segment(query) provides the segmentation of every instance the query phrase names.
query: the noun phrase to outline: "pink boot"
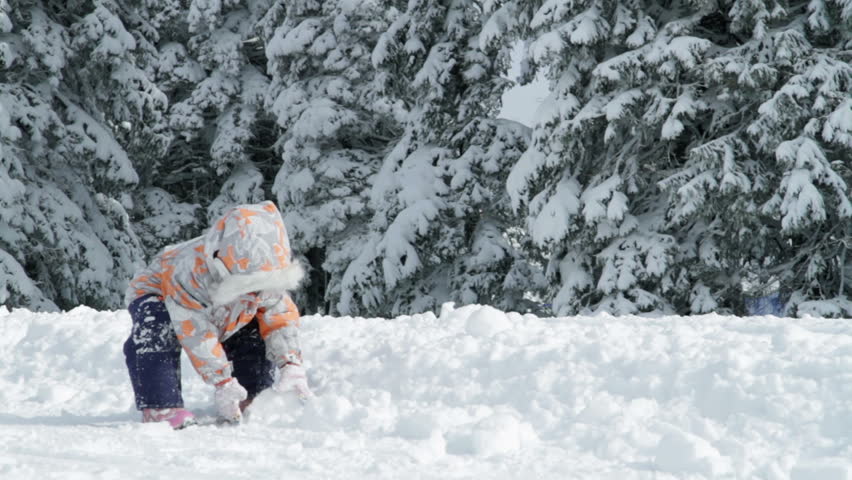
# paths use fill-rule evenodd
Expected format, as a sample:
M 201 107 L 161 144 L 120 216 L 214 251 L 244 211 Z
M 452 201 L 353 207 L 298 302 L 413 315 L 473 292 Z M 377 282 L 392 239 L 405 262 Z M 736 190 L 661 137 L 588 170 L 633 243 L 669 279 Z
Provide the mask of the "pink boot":
M 196 424 L 195 416 L 190 411 L 183 408 L 167 408 L 161 409 L 145 408 L 142 412 L 143 416 L 142 421 L 143 423 L 167 421 L 173 429 L 179 429 Z

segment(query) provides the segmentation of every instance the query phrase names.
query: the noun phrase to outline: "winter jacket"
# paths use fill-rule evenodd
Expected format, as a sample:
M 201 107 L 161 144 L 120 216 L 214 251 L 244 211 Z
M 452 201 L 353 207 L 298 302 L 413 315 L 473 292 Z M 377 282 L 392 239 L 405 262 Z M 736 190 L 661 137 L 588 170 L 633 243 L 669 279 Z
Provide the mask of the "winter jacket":
M 259 204 L 237 206 L 226 212 L 204 235 L 165 249 L 131 280 L 125 299 L 128 304 L 140 296 L 154 294 L 160 297 L 166 306 L 178 338 L 196 370 L 208 384 L 217 384 L 231 378 L 231 366 L 226 357 L 221 343 L 254 318 L 258 319 L 260 332 L 266 343 L 267 357 L 278 365 L 302 362 L 298 336 L 299 311 L 286 291 L 296 288 L 303 275 L 301 266 L 292 260 L 288 236 L 280 213 L 273 203 L 268 201 Z

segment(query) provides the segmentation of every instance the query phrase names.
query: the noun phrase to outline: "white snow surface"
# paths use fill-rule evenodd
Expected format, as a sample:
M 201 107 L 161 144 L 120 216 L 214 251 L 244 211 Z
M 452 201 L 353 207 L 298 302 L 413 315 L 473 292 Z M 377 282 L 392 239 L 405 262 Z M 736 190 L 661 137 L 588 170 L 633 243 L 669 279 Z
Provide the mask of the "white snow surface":
M 140 424 L 125 369 L 122 346 L 131 326 L 127 311 L 101 312 L 82 307 L 61 314 L 0 309 L 0 473 L 1 479 L 149 479 L 153 478 L 350 479 L 364 478 L 591 479 L 852 479 L 852 324 L 847 320 L 715 316 L 645 318 L 614 316 L 542 318 L 473 305 L 456 308 L 447 304 L 439 316 L 429 313 L 391 319 L 305 316 L 301 334 L 309 380 L 317 396 L 304 406 L 289 396 L 268 391 L 256 399 L 244 423 L 234 427 L 198 426 L 175 432 L 163 424 Z M 202 383 L 184 358 L 184 394 L 188 407 L 201 415 L 213 415 L 212 389 Z

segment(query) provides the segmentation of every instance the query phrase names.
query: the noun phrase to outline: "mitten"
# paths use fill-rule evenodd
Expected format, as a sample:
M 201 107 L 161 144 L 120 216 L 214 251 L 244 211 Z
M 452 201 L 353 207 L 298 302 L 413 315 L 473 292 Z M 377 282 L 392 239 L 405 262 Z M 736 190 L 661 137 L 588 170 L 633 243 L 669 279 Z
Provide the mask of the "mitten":
M 239 422 L 241 418 L 240 402 L 247 399 L 247 391 L 239 383 L 235 378 L 231 378 L 221 383 L 217 384 L 214 396 L 214 400 L 217 411 L 221 419 L 230 422 Z
M 294 391 L 303 400 L 310 398 L 314 396 L 307 384 L 307 378 L 305 370 L 301 365 L 293 363 L 288 363 L 279 368 L 279 373 L 278 378 L 273 387 L 276 391 L 281 392 Z

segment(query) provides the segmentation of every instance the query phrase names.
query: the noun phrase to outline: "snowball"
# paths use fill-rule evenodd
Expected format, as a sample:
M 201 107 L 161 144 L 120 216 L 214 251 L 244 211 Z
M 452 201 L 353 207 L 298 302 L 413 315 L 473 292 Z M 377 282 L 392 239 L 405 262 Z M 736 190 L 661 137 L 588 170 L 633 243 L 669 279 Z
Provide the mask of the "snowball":
M 416 443 L 416 447 L 412 452 L 413 457 L 420 463 L 430 463 L 435 461 L 446 454 L 447 442 L 440 431 L 434 430 L 436 431 L 431 432 L 430 436 L 426 439 Z
M 309 430 L 320 431 L 330 431 L 344 429 L 350 423 L 350 415 L 354 409 L 352 403 L 344 396 L 332 394 L 327 394 L 320 397 L 316 397 L 306 403 L 304 415 L 302 420 L 301 427 Z
M 604 393 L 600 393 L 590 398 L 583 409 L 578 416 L 578 420 L 587 423 L 593 423 L 604 422 L 621 413 L 623 406 L 616 401 L 613 397 Z
M 455 302 L 446 302 L 442 304 L 440 312 L 440 317 L 439 315 L 440 320 L 445 321 L 448 319 L 455 309 Z M 2 310 L 0 310 L 0 314 L 2 314 Z
M 246 420 L 252 423 L 258 423 L 267 425 L 290 426 L 296 424 L 304 409 L 301 401 L 295 393 L 285 393 L 277 392 L 269 389 L 260 393 L 254 400 L 246 411 Z
M 730 472 L 731 468 L 730 459 L 721 456 L 718 450 L 701 437 L 677 430 L 672 430 L 661 439 L 657 447 L 655 463 L 662 470 L 673 473 L 694 472 L 714 477 Z
M 463 329 L 468 319 L 471 315 L 479 310 L 482 306 L 474 304 L 457 307 L 454 306 L 450 307 L 451 303 L 445 303 L 444 306 L 448 308 L 442 307 L 440 321 L 445 325 L 452 325 L 457 326 L 459 330 Z
M 490 306 L 483 306 L 469 316 L 466 325 L 466 330 L 469 335 L 480 337 L 492 337 L 498 333 L 511 328 L 512 325 L 505 313 Z
M 249 422 L 270 426 L 300 428 L 311 431 L 324 432 L 344 429 L 347 426 L 355 427 L 354 421 L 350 424 L 350 415 L 354 409 L 352 403 L 346 398 L 340 395 L 328 394 L 310 399 L 303 403 L 294 392 L 277 392 L 269 388 L 257 396 L 245 413 Z
M 481 420 L 474 429 L 471 436 L 471 443 L 474 454 L 482 456 L 490 456 L 510 453 L 518 450 L 523 446 L 535 439 L 536 435 L 530 425 L 520 422 L 514 415 L 498 413 Z
M 427 439 L 434 435 L 432 434 L 439 429 L 439 424 L 434 415 L 419 412 L 410 415 L 404 416 L 400 419 L 396 427 L 396 434 L 403 438 L 414 439 Z
M 36 393 L 32 400 L 42 402 L 60 404 L 68 401 L 79 392 L 74 388 L 69 386 L 58 384 L 52 384 L 50 385 L 42 385 L 38 388 Z

